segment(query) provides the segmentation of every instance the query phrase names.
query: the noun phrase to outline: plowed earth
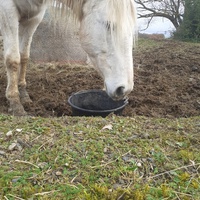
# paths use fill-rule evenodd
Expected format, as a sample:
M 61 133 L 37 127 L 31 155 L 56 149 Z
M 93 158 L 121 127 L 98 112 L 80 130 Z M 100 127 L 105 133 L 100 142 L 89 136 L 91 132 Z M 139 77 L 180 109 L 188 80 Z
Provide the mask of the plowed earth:
M 139 45 L 138 49 L 134 53 L 134 81 L 135 83 L 134 90 L 129 96 L 129 105 L 124 109 L 123 116 L 132 116 L 139 115 L 155 117 L 186 117 L 195 116 L 200 114 L 200 45 L 178 42 L 171 40 L 164 40 L 160 41 L 152 41 L 152 45 L 144 43 Z M 40 116 L 45 117 L 56 116 L 71 115 L 71 109 L 67 102 L 68 97 L 73 93 L 81 90 L 94 89 L 100 89 L 104 86 L 102 80 L 94 69 L 84 66 L 69 66 L 65 64 L 46 63 L 42 64 L 31 63 L 27 72 L 27 89 L 33 102 L 32 104 L 25 107 L 28 114 L 35 116 Z M 0 113 L 7 113 L 8 107 L 8 103 L 5 97 L 6 83 L 6 74 L 1 59 L 0 70 L 1 70 L 0 77 Z

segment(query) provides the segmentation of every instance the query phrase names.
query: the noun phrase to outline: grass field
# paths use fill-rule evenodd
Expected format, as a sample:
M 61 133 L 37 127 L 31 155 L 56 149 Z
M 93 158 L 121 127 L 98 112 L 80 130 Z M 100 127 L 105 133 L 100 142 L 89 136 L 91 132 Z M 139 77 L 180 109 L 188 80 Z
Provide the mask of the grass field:
M 154 117 L 145 117 L 136 115 L 132 117 L 122 117 L 111 115 L 106 118 L 96 117 L 72 117 L 68 116 L 60 117 L 16 117 L 0 114 L 0 200 L 7 200 L 89 200 L 200 200 L 200 116 L 184 118 L 176 118 L 170 115 L 168 118 Z M 138 52 L 149 51 L 156 48 L 157 44 L 162 46 L 162 41 L 146 40 L 140 40 L 139 45 Z M 190 48 L 180 49 L 174 60 L 182 60 L 187 52 L 181 52 L 188 49 L 191 51 L 194 44 L 187 43 Z M 199 81 L 199 71 L 194 71 L 195 75 L 192 80 Z M 196 50 L 200 47 L 195 44 L 195 64 L 199 54 Z M 199 102 L 196 98 L 196 103 L 198 108 Z M 182 103 L 188 104 L 187 100 Z M 150 63 L 150 66 L 155 64 Z
M 200 195 L 200 138 L 199 134 L 200 130 L 200 117 L 189 118 L 171 119 L 136 117 L 132 118 L 126 117 L 119 117 L 112 115 L 106 118 L 65 117 L 59 118 L 46 118 L 28 117 L 18 118 L 10 116 L 0 115 L 0 199 L 84 199 L 88 200 L 103 199 L 107 200 L 122 199 L 148 200 L 163 199 L 182 199 L 186 200 L 193 199 L 198 200 Z

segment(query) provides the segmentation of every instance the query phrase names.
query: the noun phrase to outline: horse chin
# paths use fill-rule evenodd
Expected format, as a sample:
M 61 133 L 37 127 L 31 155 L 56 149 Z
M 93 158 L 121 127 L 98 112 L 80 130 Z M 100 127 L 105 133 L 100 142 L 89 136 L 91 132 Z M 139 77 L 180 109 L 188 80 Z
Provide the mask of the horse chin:
M 125 100 L 128 99 L 128 96 L 126 95 L 124 96 L 119 97 L 117 96 L 109 96 L 115 101 Z
M 128 98 L 127 95 L 125 95 L 119 96 L 114 93 L 110 93 L 107 89 L 106 91 L 106 88 L 102 89 L 105 90 L 108 95 L 112 100 L 117 101 L 124 100 Z
M 126 97 L 121 98 L 117 97 L 111 97 L 114 101 L 118 101 L 126 99 L 124 98 Z

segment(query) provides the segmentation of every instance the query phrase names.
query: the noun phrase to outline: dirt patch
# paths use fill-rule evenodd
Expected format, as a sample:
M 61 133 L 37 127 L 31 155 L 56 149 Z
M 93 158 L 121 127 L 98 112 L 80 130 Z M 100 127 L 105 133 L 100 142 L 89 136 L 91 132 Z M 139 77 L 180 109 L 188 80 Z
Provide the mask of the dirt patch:
M 134 54 L 135 73 L 134 78 L 135 85 L 134 90 L 129 96 L 129 104 L 122 114 L 126 116 L 131 116 L 139 115 L 155 117 L 186 117 L 195 116 L 200 114 L 200 64 L 199 60 L 200 56 L 200 46 L 192 44 L 177 42 L 169 40 L 157 41 L 158 45 L 153 48 L 138 49 Z M 54 116 L 71 115 L 71 109 L 67 102 L 68 97 L 73 93 L 81 90 L 92 89 L 99 89 L 103 87 L 103 82 L 95 70 L 85 67 L 77 66 L 75 67 L 58 64 L 43 65 L 41 64 L 34 67 L 32 63 L 27 73 L 28 91 L 33 102 L 32 105 L 27 106 L 26 109 L 30 115 L 47 117 Z M 0 91 L 0 113 L 7 113 L 8 104 L 5 97 L 6 81 L 6 76 L 4 71 L 1 67 L 0 82 L 1 86 Z

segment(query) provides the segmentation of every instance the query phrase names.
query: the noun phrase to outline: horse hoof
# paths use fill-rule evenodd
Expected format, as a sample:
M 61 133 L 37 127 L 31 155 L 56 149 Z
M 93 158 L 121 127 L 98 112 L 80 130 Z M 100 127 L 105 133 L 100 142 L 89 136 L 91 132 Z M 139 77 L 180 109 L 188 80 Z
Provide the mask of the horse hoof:
M 18 110 L 14 110 L 10 108 L 8 109 L 8 113 L 14 116 L 25 116 L 28 114 L 24 111 Z
M 27 104 L 33 103 L 32 102 L 32 100 L 31 100 L 29 95 L 28 92 L 27 92 L 25 87 L 21 87 L 19 86 L 20 101 L 22 105 Z
M 29 96 L 24 96 L 26 97 L 22 97 L 21 96 L 20 101 L 22 104 L 23 105 L 28 105 L 32 103 L 32 101 Z
M 8 113 L 15 116 L 26 116 L 27 114 L 22 105 L 18 105 L 16 106 L 12 106 L 8 109 Z

